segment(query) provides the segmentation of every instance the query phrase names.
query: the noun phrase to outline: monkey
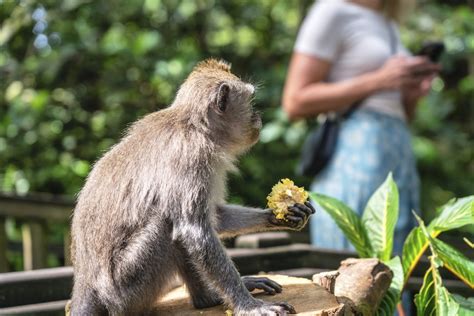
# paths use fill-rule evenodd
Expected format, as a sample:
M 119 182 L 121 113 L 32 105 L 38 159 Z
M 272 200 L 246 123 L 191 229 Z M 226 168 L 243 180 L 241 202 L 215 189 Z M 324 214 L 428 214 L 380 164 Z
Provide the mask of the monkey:
M 290 214 L 286 221 L 277 220 L 271 209 L 262 209 L 225 204 L 227 173 L 236 171 L 236 160 L 258 141 L 262 123 L 259 113 L 253 109 L 252 102 L 255 91 L 253 84 L 244 82 L 231 72 L 228 62 L 211 58 L 198 63 L 179 88 L 170 106 L 144 116 L 129 127 L 123 138 L 95 163 L 78 195 L 71 225 L 74 280 L 71 304 L 71 315 L 136 315 L 149 314 L 157 300 L 169 291 L 175 277 L 180 277 L 187 289 L 194 307 L 201 308 L 224 304 L 233 309 L 235 315 L 285 315 L 296 311 L 286 302 L 272 303 L 254 298 L 250 293 L 253 289 L 261 289 L 269 295 L 282 291 L 281 285 L 266 278 L 241 277 L 225 251 L 220 239 L 245 233 L 283 229 L 300 230 L 306 225 L 309 217 L 315 210 L 309 203 L 299 204 L 289 208 Z

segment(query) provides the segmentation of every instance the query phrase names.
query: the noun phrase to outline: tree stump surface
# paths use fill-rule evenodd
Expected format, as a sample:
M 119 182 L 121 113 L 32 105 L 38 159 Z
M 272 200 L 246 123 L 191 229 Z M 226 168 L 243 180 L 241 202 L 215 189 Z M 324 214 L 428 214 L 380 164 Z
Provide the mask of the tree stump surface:
M 258 275 L 267 277 L 282 285 L 283 291 L 273 296 L 265 294 L 261 291 L 254 291 L 253 295 L 258 298 L 270 302 L 286 302 L 292 305 L 299 315 L 312 316 L 349 316 L 360 315 L 367 316 L 374 315 L 382 299 L 390 285 L 393 275 L 392 271 L 384 264 L 377 259 L 370 258 L 366 259 L 357 259 L 351 258 L 341 262 L 340 268 L 336 271 L 323 272 L 313 275 L 312 280 L 282 275 Z M 218 316 L 233 315 L 224 305 L 198 310 L 193 307 L 189 295 L 183 285 L 171 291 L 157 302 L 153 314 L 177 316 L 185 315 L 194 316 L 201 315 Z M 69 303 L 66 307 L 66 315 L 69 315 Z
M 335 296 L 322 287 L 307 279 L 277 275 L 263 275 L 281 284 L 284 291 L 273 296 L 257 291 L 253 291 L 254 297 L 267 301 L 279 302 L 285 301 L 293 305 L 299 315 L 312 316 L 351 315 L 348 310 L 345 314 L 345 305 L 338 302 Z M 213 307 L 199 310 L 194 308 L 190 302 L 190 298 L 183 286 L 170 292 L 158 302 L 155 310 L 157 315 L 183 315 L 196 316 L 200 315 L 219 316 L 226 315 L 227 308 L 223 305 Z

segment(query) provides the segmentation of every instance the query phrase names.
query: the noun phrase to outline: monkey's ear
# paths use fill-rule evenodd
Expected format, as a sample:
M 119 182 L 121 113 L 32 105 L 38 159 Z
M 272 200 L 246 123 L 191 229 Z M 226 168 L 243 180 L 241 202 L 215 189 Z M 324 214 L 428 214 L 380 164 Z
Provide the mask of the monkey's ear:
M 226 112 L 227 107 L 230 89 L 229 85 L 225 83 L 221 83 L 218 88 L 216 103 L 217 110 L 222 113 Z

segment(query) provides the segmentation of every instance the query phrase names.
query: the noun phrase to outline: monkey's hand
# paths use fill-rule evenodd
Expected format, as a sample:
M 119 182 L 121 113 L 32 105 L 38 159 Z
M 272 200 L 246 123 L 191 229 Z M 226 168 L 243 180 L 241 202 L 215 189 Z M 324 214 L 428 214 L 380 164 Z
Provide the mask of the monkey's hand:
M 287 208 L 289 212 L 284 220 L 277 219 L 275 215 L 271 212 L 270 216 L 269 221 L 272 225 L 279 226 L 283 228 L 288 228 L 294 230 L 301 230 L 306 225 L 310 215 L 315 214 L 315 210 L 309 201 L 304 203 L 305 204 L 297 203 L 293 206 Z
M 250 277 L 246 276 L 241 278 L 242 281 L 248 290 L 250 292 L 256 289 L 264 290 L 265 294 L 274 295 L 277 293 L 281 293 L 282 291 L 282 287 L 276 282 L 268 278 L 264 277 Z

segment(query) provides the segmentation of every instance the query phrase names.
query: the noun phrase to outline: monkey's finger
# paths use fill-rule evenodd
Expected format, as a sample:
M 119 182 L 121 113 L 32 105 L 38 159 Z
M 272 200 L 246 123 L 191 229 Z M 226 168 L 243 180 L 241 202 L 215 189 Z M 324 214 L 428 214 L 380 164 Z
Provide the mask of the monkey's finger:
M 306 205 L 305 204 L 297 203 L 296 202 L 295 207 L 296 207 L 302 211 L 309 215 L 314 213 L 312 209 Z
M 271 295 L 275 295 L 276 294 L 276 290 L 269 286 L 263 283 L 258 282 L 256 283 L 255 283 L 253 287 L 256 289 L 258 289 L 262 290 L 267 294 Z
M 298 226 L 303 222 L 303 218 L 295 216 L 288 215 L 286 218 L 287 218 L 287 219 L 292 225 L 297 227 Z
M 276 304 L 281 306 L 291 314 L 296 314 L 296 311 L 293 306 L 286 302 L 277 302 Z
M 291 206 L 293 207 L 288 207 L 289 214 L 298 217 L 305 218 L 309 216 L 310 215 L 301 210 L 295 206 Z
M 282 289 L 281 285 L 274 281 L 268 278 L 264 277 L 260 278 L 256 278 L 256 282 L 257 281 L 266 285 L 274 289 L 276 292 L 281 293 Z
M 303 204 L 305 205 L 309 208 L 311 209 L 313 215 L 316 211 L 313 205 L 308 201 Z
M 271 224 L 277 226 L 282 226 L 284 225 L 284 221 L 282 221 L 276 218 L 275 214 L 274 214 L 272 209 L 265 209 L 269 214 L 269 215 L 268 219 Z
M 276 282 L 265 277 L 253 277 L 249 278 L 245 277 L 241 277 L 246 287 L 249 291 L 251 291 L 255 289 L 260 289 L 264 290 L 267 294 L 269 294 L 273 295 L 282 291 L 282 287 L 277 283 Z

